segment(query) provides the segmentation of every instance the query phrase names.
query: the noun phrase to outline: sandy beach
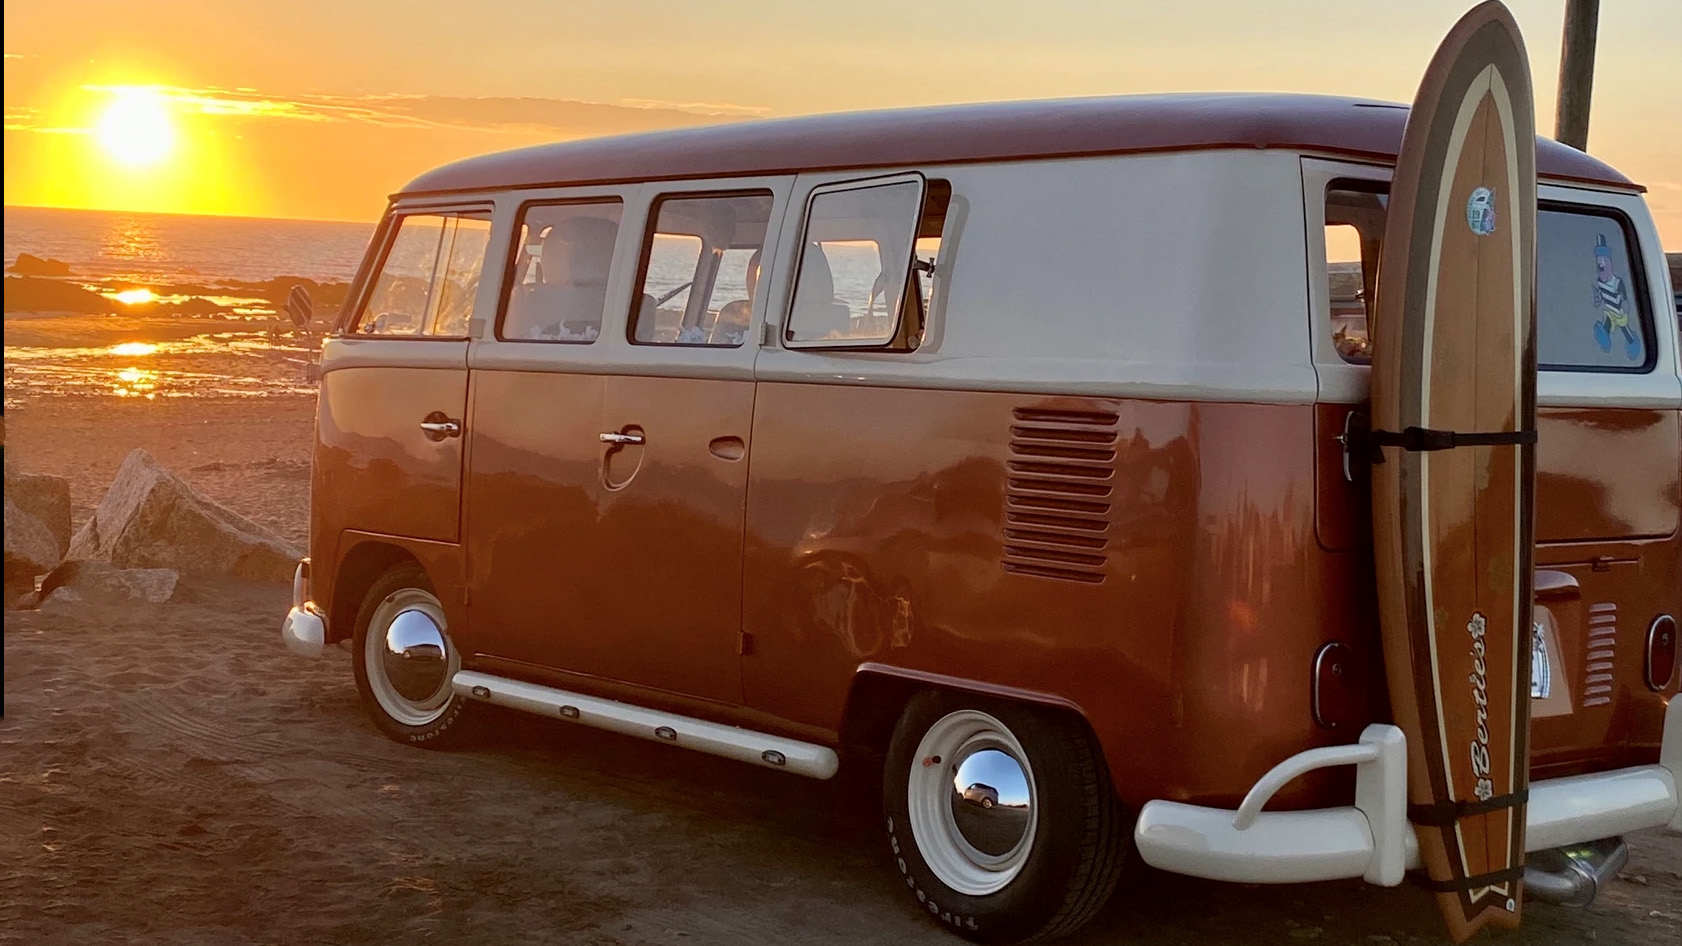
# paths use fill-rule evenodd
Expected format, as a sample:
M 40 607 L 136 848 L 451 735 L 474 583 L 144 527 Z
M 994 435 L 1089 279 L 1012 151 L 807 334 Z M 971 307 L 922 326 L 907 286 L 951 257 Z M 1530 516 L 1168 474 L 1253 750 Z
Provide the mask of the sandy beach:
M 359 706 L 344 648 L 311 662 L 283 651 L 277 629 L 289 597 L 284 585 L 183 580 L 174 602 L 113 608 L 74 604 L 45 612 L 7 612 L 4 645 L 4 718 L 0 720 L 0 944 L 127 942 L 214 946 L 251 943 L 928 944 L 958 943 L 918 915 L 892 868 L 877 820 L 878 776 L 867 763 L 851 764 L 831 783 L 807 780 L 526 716 L 499 717 L 472 748 L 448 753 L 405 748 L 380 737 Z M 8 359 L 7 458 L 26 469 L 70 478 L 76 523 L 86 520 L 125 454 L 142 446 L 208 496 L 301 543 L 306 537 L 312 397 L 294 392 L 171 395 L 172 373 L 290 378 L 292 353 L 284 346 L 245 353 L 179 351 L 156 378 L 155 396 L 26 392 L 14 401 Z M 1378 890 L 1356 882 L 1265 889 L 1202 882 L 1139 868 L 1077 944 L 1325 943 L 1422 946 L 1447 943 L 1431 896 L 1414 886 Z M 1682 833 L 1655 831 L 1629 837 L 1633 857 L 1623 876 L 1587 911 L 1531 904 L 1522 933 L 1482 942 L 1647 945 L 1682 942 Z M 160 344 L 194 338 L 193 323 L 7 318 L 7 346 L 104 352 L 126 342 Z M 89 362 L 92 371 L 126 371 L 119 359 Z

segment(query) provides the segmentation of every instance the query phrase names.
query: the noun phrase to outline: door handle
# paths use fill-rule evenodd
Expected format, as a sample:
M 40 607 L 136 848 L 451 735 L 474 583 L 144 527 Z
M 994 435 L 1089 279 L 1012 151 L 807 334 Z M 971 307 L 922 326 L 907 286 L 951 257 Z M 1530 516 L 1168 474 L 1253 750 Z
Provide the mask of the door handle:
M 604 432 L 599 435 L 600 442 L 616 445 L 640 445 L 646 443 L 642 434 L 636 433 Z
M 462 427 L 459 421 L 451 419 L 440 421 L 422 421 L 419 426 L 431 439 L 438 440 L 454 437 L 460 437 Z

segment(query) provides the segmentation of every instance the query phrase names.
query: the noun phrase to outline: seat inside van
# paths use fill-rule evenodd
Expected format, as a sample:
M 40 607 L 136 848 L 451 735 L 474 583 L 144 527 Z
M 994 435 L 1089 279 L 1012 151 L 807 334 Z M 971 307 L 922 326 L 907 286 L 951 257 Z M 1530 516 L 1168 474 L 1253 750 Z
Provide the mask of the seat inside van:
M 612 220 L 574 215 L 555 224 L 542 238 L 540 254 L 533 264 L 538 280 L 518 287 L 510 296 L 505 332 L 512 337 L 574 339 L 593 339 L 600 331 L 617 226 Z

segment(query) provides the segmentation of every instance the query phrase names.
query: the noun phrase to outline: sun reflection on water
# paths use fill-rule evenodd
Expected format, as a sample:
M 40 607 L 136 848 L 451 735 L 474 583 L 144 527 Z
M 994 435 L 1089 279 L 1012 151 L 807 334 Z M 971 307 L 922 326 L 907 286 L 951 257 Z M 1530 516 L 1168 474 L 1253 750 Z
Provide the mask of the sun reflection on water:
M 113 293 L 111 298 L 126 305 L 131 305 L 149 303 L 156 301 L 158 297 L 154 291 L 148 288 L 134 288 Z
M 158 346 L 154 344 L 141 342 L 128 342 L 112 346 L 109 350 L 110 354 L 121 356 L 144 356 L 153 354 L 158 351 Z
M 156 390 L 159 379 L 159 372 L 135 367 L 129 367 L 117 372 L 116 376 L 119 383 L 113 386 L 113 394 L 119 397 L 144 397 L 150 399 L 156 398 Z

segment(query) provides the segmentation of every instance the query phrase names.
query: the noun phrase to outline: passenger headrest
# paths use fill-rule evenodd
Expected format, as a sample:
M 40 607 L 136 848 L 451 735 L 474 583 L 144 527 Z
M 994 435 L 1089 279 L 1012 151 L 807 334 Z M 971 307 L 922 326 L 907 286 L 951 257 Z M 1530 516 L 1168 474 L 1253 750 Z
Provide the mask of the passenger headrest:
M 567 218 L 556 225 L 543 237 L 543 278 L 545 283 L 579 286 L 606 286 L 618 228 L 614 221 L 601 218 L 580 216 Z
M 745 273 L 745 284 L 748 297 L 752 299 L 756 297 L 757 285 L 760 275 L 762 249 L 755 249 L 747 262 Z
M 829 305 L 834 302 L 834 287 L 833 276 L 829 262 L 820 243 L 808 243 L 802 258 L 797 293 L 801 306 Z

